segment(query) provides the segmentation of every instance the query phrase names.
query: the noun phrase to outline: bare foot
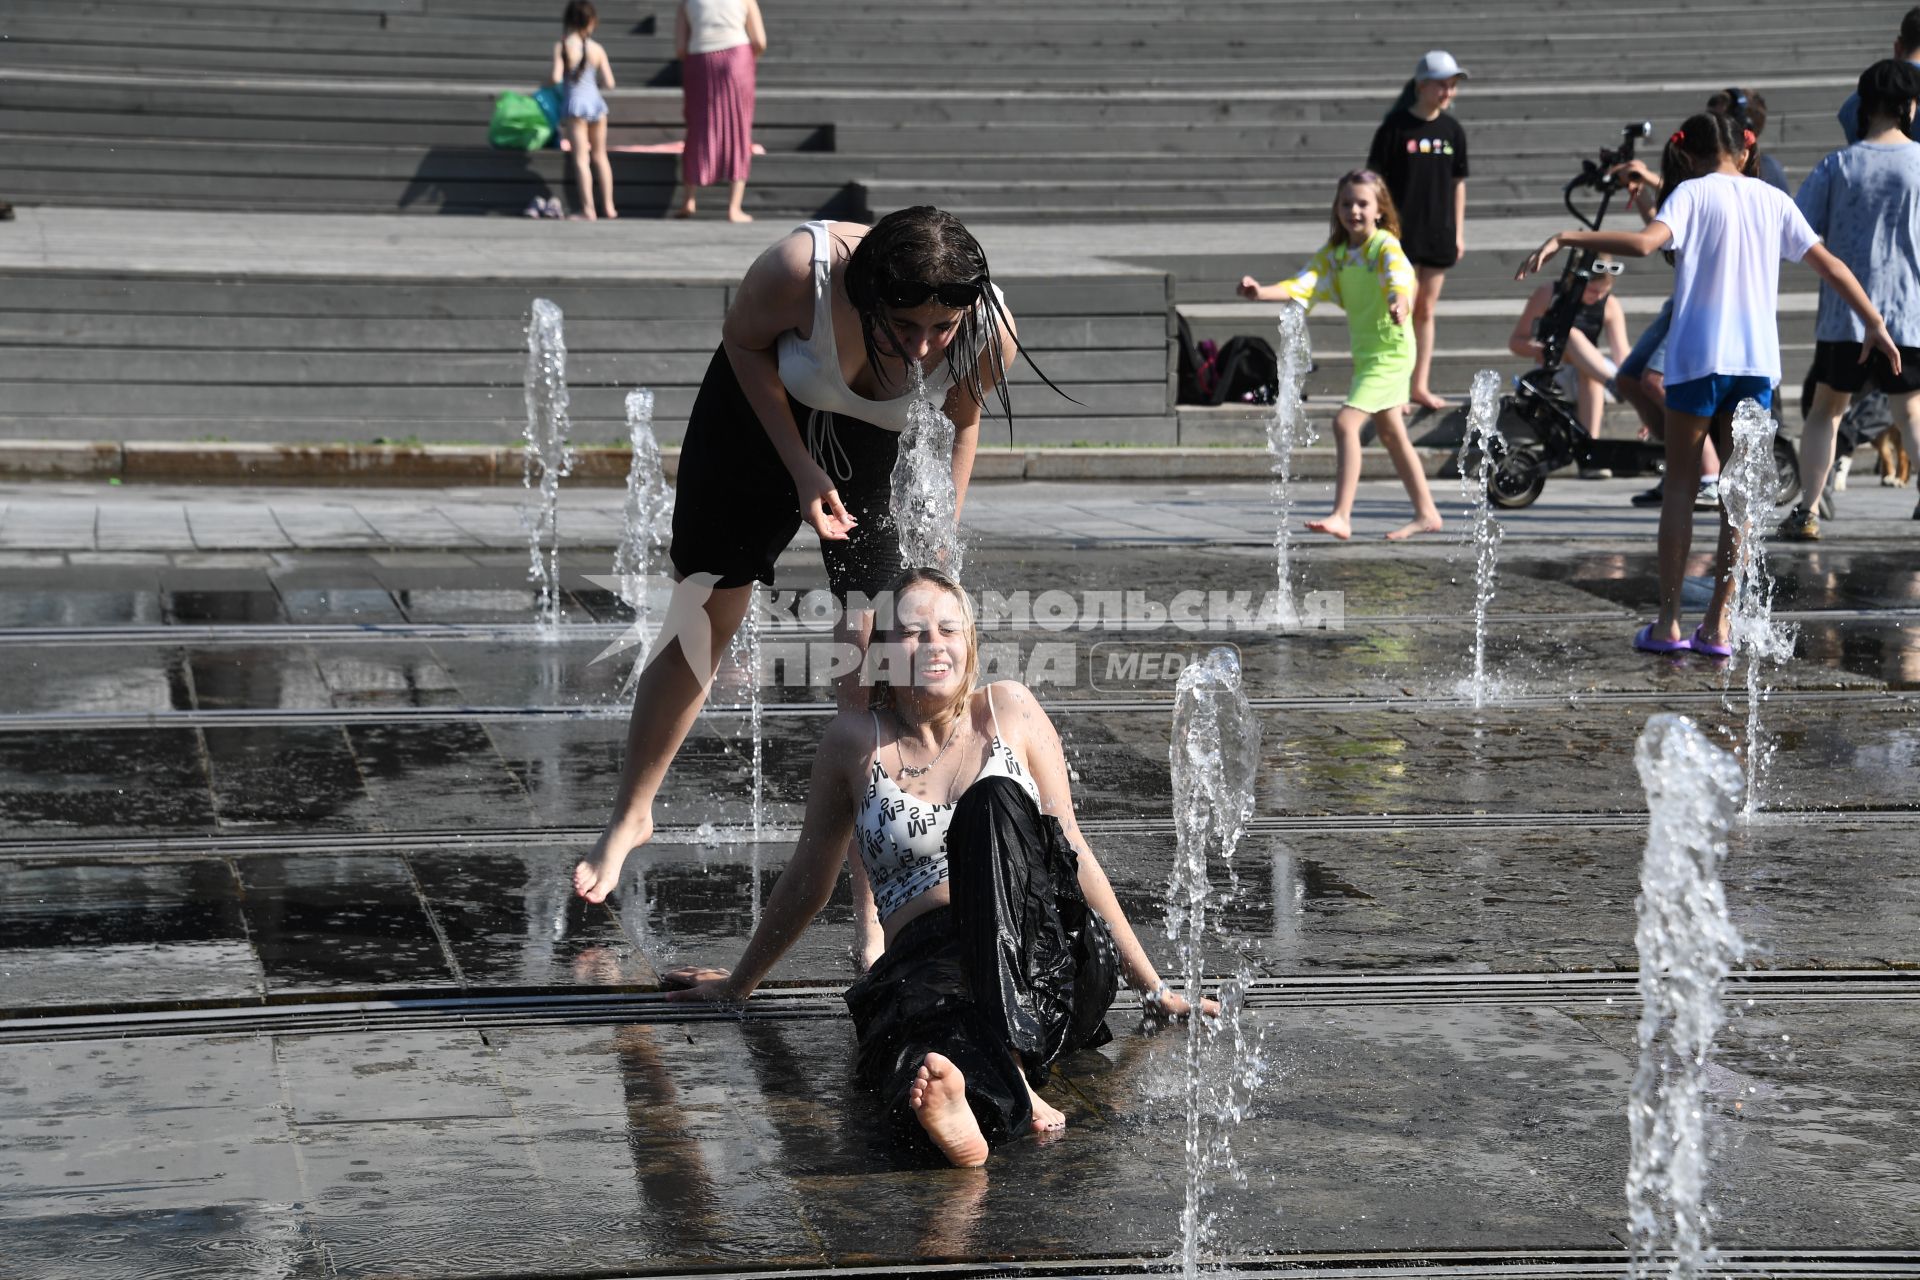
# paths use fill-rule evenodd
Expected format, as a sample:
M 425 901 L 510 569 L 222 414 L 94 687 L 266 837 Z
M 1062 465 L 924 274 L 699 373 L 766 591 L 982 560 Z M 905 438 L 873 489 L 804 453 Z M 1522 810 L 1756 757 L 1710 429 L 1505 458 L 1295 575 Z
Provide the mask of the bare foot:
M 1066 1117 L 1063 1113 L 1049 1104 L 1027 1084 L 1032 1113 L 1030 1127 L 1033 1133 L 1046 1133 L 1063 1131 L 1066 1127 Z
M 730 210 L 728 214 L 729 221 L 735 223 L 750 223 L 754 221 L 753 216 L 741 211 Z
M 691 202 L 681 207 L 670 212 L 669 216 L 678 219 L 684 219 L 693 217 L 695 213 L 695 207 Z
M 964 1076 L 950 1060 L 937 1053 L 928 1052 L 910 1088 L 909 1103 L 918 1121 L 939 1150 L 957 1167 L 977 1167 L 985 1164 L 990 1149 L 966 1100 Z
M 616 210 L 609 208 L 604 216 L 609 220 L 617 220 L 620 216 Z
M 1385 535 L 1388 540 L 1399 541 L 1408 539 L 1420 533 L 1438 532 L 1443 526 L 1443 521 L 1439 514 L 1428 517 L 1420 517 Z
M 600 903 L 617 887 L 624 863 L 630 852 L 650 839 L 653 831 L 653 823 L 650 814 L 637 834 L 626 832 L 617 836 L 612 832 L 603 833 L 591 854 L 576 865 L 573 877 L 574 892 L 588 902 Z
M 1323 519 L 1305 521 L 1305 528 L 1309 531 L 1328 534 L 1340 540 L 1348 540 L 1352 534 L 1349 520 L 1345 517 L 1331 515 Z
M 1451 401 L 1428 390 L 1417 390 L 1410 393 L 1410 402 L 1412 407 L 1439 410 L 1451 407 Z

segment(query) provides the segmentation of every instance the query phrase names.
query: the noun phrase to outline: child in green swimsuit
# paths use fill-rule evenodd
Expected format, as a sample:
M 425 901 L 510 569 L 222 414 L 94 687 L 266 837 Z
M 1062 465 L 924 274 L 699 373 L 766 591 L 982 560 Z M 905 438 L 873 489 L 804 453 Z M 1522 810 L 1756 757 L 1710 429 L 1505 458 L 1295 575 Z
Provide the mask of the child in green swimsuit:
M 1298 301 L 1310 308 L 1322 301 L 1334 301 L 1347 313 L 1354 373 L 1348 394 L 1336 417 L 1337 475 L 1335 507 L 1327 518 L 1307 522 L 1306 528 L 1347 540 L 1360 472 L 1361 431 L 1370 417 L 1390 455 L 1415 511 L 1415 520 L 1385 535 L 1394 541 L 1442 528 L 1442 519 L 1428 489 L 1422 465 L 1409 440 L 1403 420 L 1415 358 L 1415 343 L 1408 325 L 1416 274 L 1401 247 L 1397 214 L 1382 178 L 1362 169 L 1342 177 L 1336 194 L 1330 239 L 1300 274 L 1268 287 L 1244 276 L 1237 293 L 1248 299 Z

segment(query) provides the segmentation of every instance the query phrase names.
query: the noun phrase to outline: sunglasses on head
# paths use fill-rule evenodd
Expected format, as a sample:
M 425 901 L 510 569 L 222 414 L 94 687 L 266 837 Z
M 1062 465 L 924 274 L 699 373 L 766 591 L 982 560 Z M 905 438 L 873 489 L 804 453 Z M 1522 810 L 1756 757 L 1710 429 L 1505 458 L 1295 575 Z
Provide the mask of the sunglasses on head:
M 968 282 L 933 284 L 917 281 L 895 281 L 883 291 L 883 300 L 891 306 L 903 308 L 917 307 L 933 299 L 945 308 L 959 310 L 971 307 L 980 300 L 984 276 Z

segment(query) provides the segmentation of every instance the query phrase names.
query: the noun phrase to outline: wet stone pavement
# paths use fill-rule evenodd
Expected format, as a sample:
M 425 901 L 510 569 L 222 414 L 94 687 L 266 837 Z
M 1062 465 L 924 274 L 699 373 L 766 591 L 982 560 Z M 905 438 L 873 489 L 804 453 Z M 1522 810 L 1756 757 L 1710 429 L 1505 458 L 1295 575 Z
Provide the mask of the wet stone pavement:
M 568 631 L 536 638 L 523 552 L 454 550 L 12 552 L 0 570 L 0 1277 L 616 1276 L 977 1263 L 1136 1268 L 1178 1249 L 1183 1036 L 1153 1031 L 1123 995 L 1109 1046 L 1068 1058 L 1046 1092 L 1071 1121 L 1063 1137 L 1010 1144 L 980 1173 L 927 1168 L 891 1146 L 851 1070 L 849 902 L 844 883 L 744 1018 L 695 1015 L 656 996 L 663 969 L 735 959 L 787 858 L 828 693 L 804 678 L 764 688 L 764 839 L 751 840 L 747 673 L 729 666 L 660 797 L 661 838 L 631 858 L 618 893 L 598 907 L 573 899 L 565 878 L 598 829 L 620 764 L 627 655 L 600 659 L 632 615 L 603 585 L 604 551 L 566 555 Z M 1652 558 L 1640 539 L 1509 542 L 1488 628 L 1492 696 L 1477 711 L 1463 684 L 1473 632 L 1471 553 L 1452 538 L 1415 547 L 1303 547 L 1297 563 L 1326 625 L 1282 634 L 1240 616 L 1217 630 L 1006 619 L 985 631 L 992 673 L 1030 677 L 1065 740 L 1084 828 L 1164 971 L 1173 965 L 1159 922 L 1174 851 L 1166 758 L 1174 669 L 1213 643 L 1236 645 L 1264 732 L 1256 812 L 1213 946 L 1218 973 L 1243 964 L 1269 1071 L 1234 1140 L 1245 1181 L 1214 1187 L 1212 1256 L 1276 1263 L 1576 1268 L 1624 1259 L 1625 1097 L 1635 1060 L 1634 903 L 1647 817 L 1631 749 L 1649 715 L 1674 709 L 1745 754 L 1744 671 L 1631 653 L 1626 642 L 1651 605 Z M 1864 538 L 1771 551 L 1797 655 L 1768 672 L 1760 814 L 1734 831 L 1724 874 L 1730 911 L 1751 948 L 1709 1078 L 1717 1239 L 1739 1259 L 1864 1257 L 1881 1274 L 1912 1274 L 1920 1230 L 1920 549 Z M 976 591 L 1263 594 L 1273 585 L 1270 549 L 1255 539 L 1200 545 L 1136 533 L 1070 547 L 984 538 L 969 562 Z M 786 598 L 763 630 L 763 656 L 805 673 L 818 640 Z M 781 562 L 783 592 L 819 586 L 818 557 L 798 550 Z

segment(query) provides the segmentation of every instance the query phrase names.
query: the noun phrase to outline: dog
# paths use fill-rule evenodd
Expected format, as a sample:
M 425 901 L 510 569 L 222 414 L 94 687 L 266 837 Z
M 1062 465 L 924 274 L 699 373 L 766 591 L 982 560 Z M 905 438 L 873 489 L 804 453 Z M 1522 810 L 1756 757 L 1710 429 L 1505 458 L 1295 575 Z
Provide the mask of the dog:
M 1911 460 L 1905 447 L 1900 428 L 1897 424 L 1884 428 L 1872 443 L 1877 457 L 1876 471 L 1883 486 L 1894 487 L 1904 487 L 1911 479 Z

